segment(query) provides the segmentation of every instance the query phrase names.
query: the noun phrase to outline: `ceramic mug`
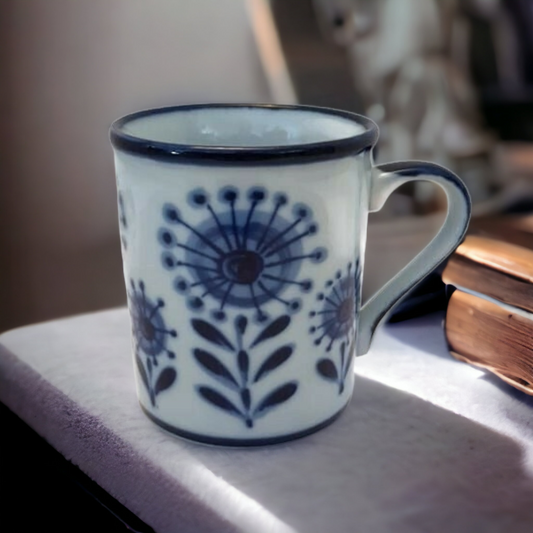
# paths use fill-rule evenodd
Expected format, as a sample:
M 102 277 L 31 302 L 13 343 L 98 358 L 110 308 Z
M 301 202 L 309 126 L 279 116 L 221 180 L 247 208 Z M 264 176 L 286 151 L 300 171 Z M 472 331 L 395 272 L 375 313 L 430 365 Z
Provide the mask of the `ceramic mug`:
M 110 130 L 115 156 L 124 269 L 132 327 L 137 391 L 142 410 L 157 424 L 181 437 L 212 444 L 247 446 L 281 442 L 309 434 L 332 422 L 349 402 L 354 385 L 353 356 L 367 353 L 375 329 L 397 300 L 454 251 L 466 232 L 470 214 L 469 194 L 458 177 L 439 165 L 420 162 L 402 162 L 373 166 L 372 150 L 378 138 L 378 128 L 370 119 L 348 112 L 308 106 L 221 105 L 171 107 L 134 113 L 115 122 Z M 448 197 L 448 216 L 435 239 L 407 266 L 361 307 L 361 292 L 368 213 L 380 209 L 391 192 L 404 183 L 421 179 L 437 183 Z

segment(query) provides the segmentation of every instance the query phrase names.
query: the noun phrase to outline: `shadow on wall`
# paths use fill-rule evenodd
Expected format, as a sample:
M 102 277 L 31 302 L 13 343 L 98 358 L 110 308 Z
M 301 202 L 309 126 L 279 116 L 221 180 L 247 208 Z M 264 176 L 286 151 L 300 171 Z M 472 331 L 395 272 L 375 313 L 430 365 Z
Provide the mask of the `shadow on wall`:
M 165 105 L 205 101 L 270 101 L 243 3 L 232 0 L 159 1 L 156 8 L 143 0 L 95 0 L 88 2 L 49 0 L 45 2 L 0 2 L 0 78 L 2 82 L 0 104 L 0 282 L 0 331 L 31 322 L 125 304 L 121 265 L 112 154 L 108 139 L 108 127 L 114 118 L 137 109 Z

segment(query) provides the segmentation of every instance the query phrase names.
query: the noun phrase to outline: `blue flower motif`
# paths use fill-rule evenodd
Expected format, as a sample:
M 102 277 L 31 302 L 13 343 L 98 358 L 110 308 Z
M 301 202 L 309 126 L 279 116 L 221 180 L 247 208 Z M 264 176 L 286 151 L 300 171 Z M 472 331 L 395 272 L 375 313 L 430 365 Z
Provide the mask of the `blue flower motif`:
M 163 266 L 168 270 L 181 269 L 185 272 L 175 278 L 174 287 L 179 293 L 188 294 L 188 306 L 194 310 L 204 309 L 207 296 L 217 301 L 217 306 L 212 313 L 215 320 L 224 320 L 226 306 L 242 309 L 255 309 L 257 321 L 263 322 L 268 318 L 262 307 L 271 300 L 280 303 L 290 312 L 297 312 L 301 307 L 300 299 L 283 297 L 288 288 L 296 287 L 302 292 L 310 292 L 313 282 L 309 279 L 297 279 L 304 261 L 321 262 L 327 255 L 323 248 L 318 248 L 306 253 L 303 246 L 304 240 L 316 234 L 318 230 L 310 209 L 301 203 L 293 206 L 290 220 L 281 212 L 289 210 L 286 194 L 276 193 L 269 204 L 267 191 L 260 187 L 252 187 L 244 198 L 240 198 L 239 189 L 227 186 L 219 191 L 218 200 L 221 207 L 215 210 L 208 194 L 202 189 L 193 190 L 188 196 L 188 202 L 194 209 L 203 211 L 207 214 L 200 223 L 193 225 L 187 222 L 175 205 L 167 204 L 163 207 L 163 216 L 167 225 L 160 228 L 158 235 L 159 244 L 164 248 L 162 255 Z M 178 239 L 176 232 L 170 226 L 185 230 L 183 239 Z
M 361 272 L 359 260 L 357 259 L 354 272 L 352 272 L 352 263 L 348 264 L 345 275 L 339 270 L 336 274 L 334 279 L 329 280 L 326 284 L 326 291 L 318 293 L 317 299 L 321 304 L 318 310 L 310 312 L 310 317 L 318 321 L 317 325 L 310 327 L 310 333 L 316 336 L 314 343 L 319 347 L 326 340 L 325 352 L 331 352 L 335 344 L 339 345 L 340 360 L 338 364 L 332 359 L 328 357 L 319 360 L 317 364 L 317 371 L 324 378 L 338 384 L 339 388 L 339 394 L 343 392 L 345 380 L 349 370 L 355 346 L 355 315 L 359 297 Z
M 125 235 L 124 235 L 128 228 L 128 224 L 125 212 L 125 208 L 123 195 L 121 191 L 118 191 L 118 203 L 119 219 L 121 238 L 121 242 L 125 251 L 127 248 L 127 241 Z
M 126 216 L 125 215 L 124 200 L 123 195 L 121 191 L 119 191 L 118 194 L 119 216 L 119 221 L 121 226 L 125 229 L 127 229 L 128 225 Z
M 131 289 L 129 296 L 129 303 L 133 332 L 137 348 L 152 359 L 152 363 L 157 367 L 157 357 L 164 353 L 171 359 L 175 358 L 175 354 L 167 348 L 168 337 L 177 337 L 177 332 L 173 329 L 168 329 L 163 318 L 161 311 L 165 304 L 163 300 L 159 299 L 155 302 L 147 297 L 145 291 L 145 285 L 143 281 L 139 281 L 137 289 L 134 281 L 130 279 Z
M 128 300 L 132 324 L 133 335 L 135 343 L 135 361 L 139 377 L 149 395 L 150 401 L 153 407 L 157 407 L 157 397 L 163 392 L 173 386 L 178 377 L 177 369 L 172 366 L 161 367 L 157 370 L 159 358 L 164 352 L 169 359 L 175 359 L 175 354 L 166 347 L 169 337 L 177 337 L 176 331 L 166 327 L 162 314 L 162 309 L 165 305 L 163 300 L 159 299 L 155 302 L 147 297 L 145 291 L 145 283 L 139 280 L 137 288 L 134 281 L 130 280 L 131 290 L 128 294 Z
M 322 303 L 319 310 L 310 312 L 310 318 L 318 318 L 319 324 L 310 328 L 310 334 L 317 334 L 315 345 L 320 345 L 325 338 L 329 341 L 326 351 L 331 351 L 334 343 L 342 339 L 349 341 L 354 332 L 355 324 L 355 315 L 360 278 L 359 260 L 357 261 L 354 274 L 352 270 L 353 266 L 350 262 L 347 267 L 347 273 L 343 276 L 341 270 L 337 271 L 335 278 L 326 282 L 326 291 L 317 294 L 317 300 Z

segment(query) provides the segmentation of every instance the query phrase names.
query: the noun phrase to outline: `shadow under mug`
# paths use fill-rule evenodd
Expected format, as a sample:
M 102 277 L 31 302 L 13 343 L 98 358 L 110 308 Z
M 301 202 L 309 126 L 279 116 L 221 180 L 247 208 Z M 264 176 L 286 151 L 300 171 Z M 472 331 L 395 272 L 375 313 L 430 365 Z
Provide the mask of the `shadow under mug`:
M 179 436 L 210 444 L 245 446 L 275 443 L 300 437 L 326 426 L 341 413 L 352 395 L 354 355 L 366 354 L 377 325 L 400 298 L 454 251 L 464 236 L 470 216 L 470 196 L 459 178 L 443 167 L 426 162 L 401 162 L 373 166 L 372 150 L 378 138 L 378 128 L 370 119 L 344 111 L 306 106 L 212 104 L 174 107 L 137 112 L 114 122 L 110 138 L 114 147 L 125 280 L 133 332 L 132 336 L 138 397 L 143 411 L 156 423 Z M 416 258 L 361 307 L 361 292 L 368 213 L 380 209 L 394 188 L 413 180 L 430 180 L 444 189 L 448 199 L 448 213 L 440 232 Z

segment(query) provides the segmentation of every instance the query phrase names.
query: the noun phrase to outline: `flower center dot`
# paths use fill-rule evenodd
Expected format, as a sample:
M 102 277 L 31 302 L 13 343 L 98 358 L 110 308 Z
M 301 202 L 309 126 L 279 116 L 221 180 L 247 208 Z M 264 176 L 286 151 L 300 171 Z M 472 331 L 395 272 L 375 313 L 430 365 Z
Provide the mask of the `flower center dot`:
M 141 321 L 141 330 L 143 337 L 150 341 L 154 340 L 155 334 L 155 329 L 153 325 L 149 319 L 145 318 L 144 317 Z
M 264 262 L 261 256 L 256 252 L 248 250 L 236 250 L 229 253 L 222 259 L 221 268 L 223 275 L 231 282 L 242 284 L 253 284 L 260 276 L 264 267 Z
M 337 317 L 340 322 L 346 322 L 352 319 L 354 311 L 354 300 L 351 296 L 342 301 L 337 310 Z

